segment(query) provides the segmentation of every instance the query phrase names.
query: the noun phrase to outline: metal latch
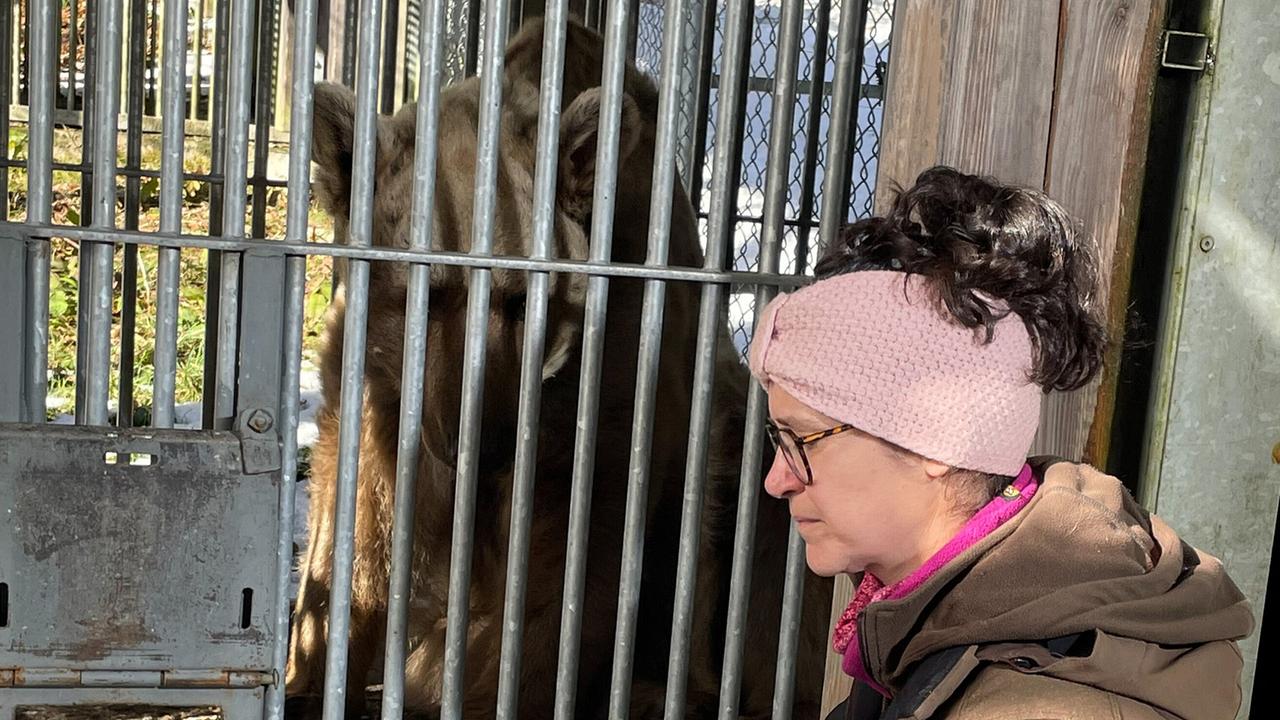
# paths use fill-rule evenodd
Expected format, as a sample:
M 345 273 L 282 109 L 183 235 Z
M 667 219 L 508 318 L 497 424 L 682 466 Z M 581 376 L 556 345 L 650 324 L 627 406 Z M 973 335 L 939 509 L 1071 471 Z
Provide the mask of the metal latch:
M 1162 68 L 1207 72 L 1212 70 L 1215 60 L 1212 43 L 1208 35 L 1204 33 L 1173 30 L 1165 30 L 1163 34 L 1160 64 Z

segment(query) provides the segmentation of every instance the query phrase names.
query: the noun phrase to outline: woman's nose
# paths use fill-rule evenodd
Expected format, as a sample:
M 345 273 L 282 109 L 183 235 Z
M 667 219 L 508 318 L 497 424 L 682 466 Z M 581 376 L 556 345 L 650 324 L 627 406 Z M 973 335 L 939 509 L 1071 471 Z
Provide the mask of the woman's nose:
M 765 489 L 772 496 L 779 499 L 787 499 L 803 491 L 804 485 L 800 478 L 796 476 L 780 452 L 775 455 L 771 468 L 765 478 Z

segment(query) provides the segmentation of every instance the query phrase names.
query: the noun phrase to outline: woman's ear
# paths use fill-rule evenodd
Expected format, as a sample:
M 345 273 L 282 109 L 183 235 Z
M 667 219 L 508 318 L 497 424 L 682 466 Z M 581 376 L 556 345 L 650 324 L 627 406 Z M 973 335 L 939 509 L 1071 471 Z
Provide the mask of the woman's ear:
M 953 469 L 950 465 L 925 458 L 922 459 L 924 469 L 927 476 L 932 480 L 937 480 L 949 474 Z

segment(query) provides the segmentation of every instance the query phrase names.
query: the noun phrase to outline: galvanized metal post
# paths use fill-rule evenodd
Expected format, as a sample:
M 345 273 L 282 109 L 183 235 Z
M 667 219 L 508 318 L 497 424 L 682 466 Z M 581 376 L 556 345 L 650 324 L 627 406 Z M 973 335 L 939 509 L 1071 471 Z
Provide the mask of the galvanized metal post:
M 55 26 L 53 0 L 31 0 L 29 13 L 31 30 L 28 36 L 29 100 L 27 222 L 33 225 L 48 224 L 51 219 L 52 197 L 52 128 L 54 97 L 54 65 L 52 36 Z M 48 241 L 42 240 L 28 246 L 26 257 L 26 291 L 24 327 L 29 331 L 24 337 L 23 390 L 23 414 L 27 422 L 45 422 L 46 408 L 48 353 L 48 312 L 50 273 L 50 249 Z
M 555 720 L 569 720 L 574 714 L 577 687 L 590 508 L 594 468 L 601 374 L 607 305 L 608 279 L 594 275 L 588 281 L 582 340 L 583 354 L 574 449 L 568 539 L 555 698 Z M 606 27 L 601 99 L 592 216 L 590 259 L 596 263 L 608 263 L 612 253 L 612 229 L 619 158 L 618 144 L 622 105 L 623 76 L 627 33 L 630 20 L 628 3 L 611 3 Z
M 517 440 L 504 607 L 504 622 L 499 673 L 497 717 L 501 720 L 514 720 L 517 716 L 523 643 L 524 615 L 537 454 L 538 429 L 548 313 L 549 274 L 538 272 L 529 274 L 526 296 L 524 351 L 521 368 L 520 400 L 517 417 Z M 541 76 L 542 80 L 536 156 L 540 158 L 558 158 L 568 12 L 568 0 L 550 0 L 546 7 Z M 553 249 L 558 162 L 536 163 L 534 191 L 533 245 L 529 256 L 549 260 Z
M 490 268 L 477 267 L 471 271 L 468 297 L 455 487 L 441 717 L 445 720 L 459 720 L 462 716 L 469 619 L 471 565 L 476 491 L 487 345 L 487 325 L 492 277 Z M 481 89 L 475 181 L 471 254 L 475 256 L 490 255 L 493 246 L 499 152 L 504 56 L 510 8 L 509 0 L 490 0 L 486 3 L 485 32 L 482 69 L 480 75 Z
M 166 0 L 162 71 L 164 75 L 163 94 L 160 199 L 160 232 L 180 234 L 184 193 L 184 103 L 185 95 L 184 70 L 187 41 L 187 0 Z M 180 279 L 180 250 L 176 248 L 160 248 L 158 256 L 153 398 L 152 403 L 152 427 L 169 428 L 174 425 L 177 360 L 178 303 Z M 197 45 L 196 74 L 192 82 L 199 82 L 199 50 Z
M 340 720 L 344 717 L 348 676 L 347 670 L 355 516 L 362 418 L 369 282 L 369 262 L 351 259 L 345 280 L 346 306 L 344 321 L 337 488 L 323 711 L 323 720 Z M 371 248 L 374 195 L 374 175 L 377 157 L 377 92 L 381 0 L 366 0 L 359 29 L 359 63 L 356 69 L 356 111 L 353 141 L 352 181 L 347 245 L 357 248 Z
M 99 5 L 96 46 L 98 83 L 95 87 L 93 142 L 93 227 L 106 230 L 115 229 L 117 115 L 120 96 L 120 62 L 121 0 L 106 0 Z M 77 409 L 77 421 L 82 424 L 107 425 L 108 419 L 109 385 L 111 365 L 112 280 L 114 246 L 103 241 L 81 246 L 81 261 L 88 269 L 88 285 L 81 288 L 80 301 L 87 309 L 86 325 L 78 329 L 78 341 L 86 347 L 84 374 L 86 385 L 83 406 Z
M 403 716 L 408 607 L 411 589 L 415 499 L 421 433 L 425 363 L 416 360 L 426 357 L 428 327 L 429 265 L 413 264 L 409 271 L 401 387 L 412 389 L 401 397 L 387 619 L 381 720 L 399 720 Z M 419 32 L 420 46 L 420 76 L 424 81 L 418 98 L 416 128 L 420 142 L 415 143 L 413 199 L 409 247 L 414 250 L 430 250 L 432 240 L 440 98 L 444 58 L 445 0 L 428 0 Z
M 289 648 L 290 576 L 293 565 L 293 524 L 298 463 L 299 392 L 301 369 L 307 256 L 297 255 L 287 257 L 283 325 L 282 379 L 279 407 L 281 440 L 280 517 L 276 556 L 273 668 L 277 681 L 266 690 L 266 720 L 284 720 L 285 678 Z M 314 65 L 317 25 L 316 0 L 298 0 L 294 9 L 294 47 L 291 98 L 290 146 L 286 237 L 293 242 L 306 242 L 309 214 L 310 186 L 309 179 L 312 136 Z
M 655 406 L 667 283 L 660 280 L 646 281 L 642 310 L 626 510 L 621 574 L 610 697 L 610 716 L 623 717 L 630 715 L 630 696 L 643 564 L 644 536 Z M 677 121 L 681 105 L 679 90 L 685 33 L 688 25 L 685 0 L 675 0 L 664 8 L 664 33 L 657 133 L 655 142 L 648 243 L 647 265 L 658 267 L 667 265 L 675 188 L 678 147 Z M 684 657 L 672 644 L 671 675 L 684 679 L 688 653 Z M 678 608 L 675 624 L 680 625 Z

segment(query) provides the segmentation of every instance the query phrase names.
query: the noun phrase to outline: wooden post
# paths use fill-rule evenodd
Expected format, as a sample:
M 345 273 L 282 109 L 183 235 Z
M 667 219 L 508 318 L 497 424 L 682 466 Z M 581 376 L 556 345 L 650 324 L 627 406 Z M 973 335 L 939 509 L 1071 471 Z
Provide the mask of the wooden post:
M 1167 0 L 1063 0 L 1063 25 L 1054 119 L 1045 180 L 1046 191 L 1082 222 L 1099 248 L 1101 300 L 1106 308 L 1108 331 L 1112 341 L 1103 373 L 1085 389 L 1049 397 L 1042 418 L 1042 436 L 1035 450 L 1065 454 L 1103 467 L 1106 463 L 1121 353 L 1148 138 L 1153 87 L 1157 69 L 1157 49 Z

